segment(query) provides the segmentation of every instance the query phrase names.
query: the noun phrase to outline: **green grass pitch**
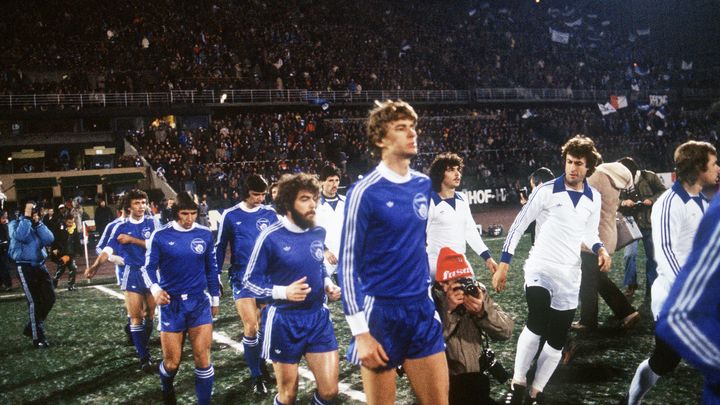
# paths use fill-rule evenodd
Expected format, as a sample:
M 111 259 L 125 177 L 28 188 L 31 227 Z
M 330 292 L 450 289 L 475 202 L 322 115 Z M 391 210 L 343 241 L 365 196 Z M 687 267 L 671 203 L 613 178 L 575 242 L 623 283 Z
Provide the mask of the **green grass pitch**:
M 159 377 L 142 374 L 138 369 L 134 349 L 126 344 L 123 329 L 125 314 L 122 301 L 92 286 L 73 292 L 64 292 L 61 283 L 56 304 L 46 323 L 51 349 L 37 351 L 21 332 L 27 319 L 26 299 L 16 294 L 0 296 L 0 332 L 2 364 L 0 371 L 0 404 L 145 404 L 161 402 Z M 615 404 L 628 387 L 636 366 L 650 354 L 653 347 L 653 323 L 649 307 L 642 303 L 644 291 L 637 291 L 634 304 L 642 312 L 642 320 L 633 330 L 626 332 L 613 328 L 610 311 L 601 300 L 600 309 L 601 328 L 596 332 L 578 337 L 579 348 L 573 361 L 567 366 L 559 366 L 545 391 L 550 404 Z M 266 400 L 254 398 L 246 383 L 250 375 L 238 349 L 242 336 L 241 324 L 230 298 L 222 298 L 220 315 L 214 330 L 222 336 L 212 344 L 212 357 L 216 372 L 213 399 L 216 404 L 271 404 L 275 386 Z M 529 239 L 524 237 L 509 272 L 508 289 L 500 294 L 493 294 L 496 301 L 517 320 L 513 336 L 508 342 L 493 342 L 492 347 L 508 371 L 512 372 L 516 340 L 524 324 L 527 312 L 522 285 L 522 266 L 529 248 Z M 703 379 L 692 369 L 682 362 L 676 371 L 659 382 L 646 398 L 646 404 L 700 404 Z M 341 362 L 340 369 L 341 392 L 361 394 L 362 388 L 358 370 L 343 360 L 350 335 L 340 303 L 332 303 L 331 307 L 340 349 Z M 187 343 L 176 382 L 179 403 L 194 403 L 194 375 L 190 348 Z M 406 377 L 398 380 L 397 404 L 411 404 L 415 401 Z M 314 389 L 314 382 L 301 377 L 298 403 L 309 403 Z M 469 254 L 479 280 L 490 286 L 490 275 L 473 252 Z M 619 286 L 622 282 L 622 251 L 615 254 L 611 277 Z M 160 357 L 159 339 L 156 332 L 151 342 L 151 351 L 156 358 Z M 486 240 L 492 252 L 499 252 L 503 239 Z M 341 393 L 337 403 L 352 404 L 363 402 Z M 493 396 L 499 398 L 506 387 L 493 381 Z M 644 252 L 640 249 L 638 268 L 644 277 Z M 118 291 L 114 285 L 107 284 L 108 288 Z

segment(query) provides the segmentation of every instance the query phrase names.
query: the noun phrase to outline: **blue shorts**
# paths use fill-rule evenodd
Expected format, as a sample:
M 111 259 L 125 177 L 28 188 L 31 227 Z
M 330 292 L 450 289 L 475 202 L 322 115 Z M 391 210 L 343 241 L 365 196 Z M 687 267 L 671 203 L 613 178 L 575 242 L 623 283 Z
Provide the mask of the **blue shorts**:
M 143 295 L 151 293 L 150 289 L 146 287 L 145 282 L 143 278 L 142 273 L 139 267 L 134 267 L 126 265 L 122 273 L 121 284 L 120 283 L 121 290 L 131 292 L 137 293 Z
M 330 312 L 326 306 L 313 309 L 279 309 L 273 305 L 264 308 L 263 315 L 264 332 L 263 337 L 262 358 L 289 364 L 298 364 L 305 353 L 318 353 L 331 352 L 337 350 L 338 346 L 330 316 Z
M 272 298 L 258 298 L 249 291 L 243 289 L 243 285 L 242 280 L 244 276 L 244 268 L 240 271 L 236 271 L 232 270 L 236 267 L 232 266 L 230 271 L 229 280 L 230 285 L 232 289 L 233 299 L 236 301 L 242 298 L 255 298 L 258 304 L 268 304 L 272 302 Z
M 165 305 L 158 305 L 158 311 L 159 327 L 161 332 L 182 332 L 194 327 L 206 324 L 212 324 L 211 302 L 209 295 L 201 292 L 200 294 L 171 296 L 170 303 Z
M 389 359 L 386 369 L 391 369 L 403 364 L 406 359 L 420 359 L 444 351 L 445 347 L 442 324 L 433 302 L 428 294 L 406 299 L 365 297 L 365 314 L 371 335 L 382 345 Z M 355 345 L 354 337 L 350 343 L 347 354 L 347 360 L 354 364 L 360 365 Z

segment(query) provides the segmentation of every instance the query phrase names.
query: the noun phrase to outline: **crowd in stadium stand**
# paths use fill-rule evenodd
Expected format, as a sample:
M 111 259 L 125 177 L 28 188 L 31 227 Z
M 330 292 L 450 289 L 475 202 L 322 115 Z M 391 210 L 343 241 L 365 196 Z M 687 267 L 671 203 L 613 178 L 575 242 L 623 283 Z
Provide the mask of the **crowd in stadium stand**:
M 5 11 L 5 22 L 0 24 L 5 44 L 0 82 L 0 93 L 8 94 L 149 91 L 224 89 L 297 89 L 358 91 L 372 89 L 461 89 L 488 88 L 621 89 L 716 88 L 720 77 L 712 64 L 693 55 L 670 54 L 655 46 L 647 46 L 655 34 L 649 27 L 628 27 L 621 22 L 622 11 L 595 11 L 592 3 L 553 9 L 530 2 L 502 5 L 481 2 L 477 6 L 433 1 L 408 2 L 348 1 L 313 3 L 307 1 L 287 2 L 204 0 L 190 2 L 85 0 L 73 2 L 54 2 L 36 8 L 36 1 L 22 2 Z
M 464 186 L 470 187 L 504 187 L 515 190 L 525 184 L 527 175 L 538 167 L 560 168 L 558 149 L 564 140 L 578 132 L 593 137 L 606 161 L 612 161 L 628 155 L 632 156 L 644 167 L 658 171 L 672 171 L 672 152 L 675 146 L 689 139 L 699 139 L 717 142 L 717 133 L 711 126 L 704 111 L 679 111 L 661 118 L 652 110 L 623 109 L 618 113 L 602 117 L 594 106 L 581 108 L 504 109 L 460 109 L 419 110 L 420 155 L 412 162 L 416 170 L 425 171 L 436 154 L 445 151 L 455 151 L 466 159 Z M 374 163 L 367 153 L 367 138 L 365 131 L 364 110 L 351 111 L 319 112 L 247 113 L 214 121 L 210 129 L 178 131 L 164 124 L 131 134 L 128 138 L 156 171 L 164 177 L 175 190 L 190 190 L 200 195 L 206 194 L 215 201 L 231 199 L 246 175 L 257 172 L 274 182 L 283 173 L 304 171 L 314 173 L 325 164 L 333 164 L 343 169 L 347 174 L 342 183 L 347 186 Z

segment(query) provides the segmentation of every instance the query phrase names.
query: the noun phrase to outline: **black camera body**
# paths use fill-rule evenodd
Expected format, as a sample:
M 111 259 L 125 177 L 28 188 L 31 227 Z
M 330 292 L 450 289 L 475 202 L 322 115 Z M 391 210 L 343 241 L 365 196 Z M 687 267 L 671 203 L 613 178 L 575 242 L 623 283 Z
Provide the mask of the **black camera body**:
M 464 278 L 457 279 L 457 283 L 460 284 L 459 287 L 455 287 L 455 290 L 461 289 L 465 295 L 469 295 L 479 299 L 479 294 L 480 288 L 477 282 L 472 278 L 466 277 Z
M 501 363 L 496 359 L 493 350 L 489 348 L 485 348 L 482 352 L 478 360 L 479 360 L 480 371 L 485 375 L 490 375 L 501 383 L 505 383 L 510 377 L 509 373 L 505 369 Z

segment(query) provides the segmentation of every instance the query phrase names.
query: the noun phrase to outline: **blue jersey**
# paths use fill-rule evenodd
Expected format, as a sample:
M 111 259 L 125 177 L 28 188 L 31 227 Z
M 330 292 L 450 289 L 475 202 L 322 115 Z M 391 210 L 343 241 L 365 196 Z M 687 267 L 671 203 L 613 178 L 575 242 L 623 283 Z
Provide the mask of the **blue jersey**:
M 122 257 L 125 265 L 138 268 L 144 265 L 145 259 L 146 249 L 132 243 L 122 244 L 117 241 L 117 237 L 122 234 L 126 234 L 132 237 L 143 240 L 149 239 L 151 235 L 159 226 L 156 220 L 151 216 L 144 216 L 141 220 L 137 221 L 130 217 L 126 218 L 123 222 L 115 226 L 104 249 L 110 248 L 112 252 L 108 252 Z
M 701 221 L 697 231 L 689 257 L 679 272 L 657 321 L 656 332 L 659 337 L 673 347 L 679 355 L 703 373 L 706 379 L 706 386 L 704 403 L 717 403 L 720 399 L 720 320 L 717 313 L 720 306 L 720 240 L 720 197 L 716 196 Z
M 302 302 L 294 302 L 286 300 L 275 300 L 274 306 L 280 308 L 295 308 L 302 309 L 319 308 L 324 302 L 325 294 L 324 290 L 325 274 L 323 262 L 324 258 L 324 246 L 325 230 L 319 226 L 304 231 L 286 219 L 269 227 L 261 233 L 253 250 L 243 281 L 243 291 L 249 291 L 251 295 L 257 298 L 272 298 L 273 286 L 287 286 L 302 278 L 307 277 L 306 283 L 310 286 L 311 291 Z
M 429 177 L 411 170 L 406 176 L 400 176 L 381 163 L 377 168 L 351 187 L 348 193 L 341 241 L 338 272 L 343 293 L 344 311 L 349 316 L 364 312 L 364 299 L 366 295 L 383 298 L 409 298 L 428 293 L 430 283 L 426 245 L 426 226 L 431 188 Z
M 229 241 L 231 248 L 231 264 L 241 268 L 247 266 L 252 250 L 261 231 L 279 221 L 276 212 L 268 206 L 262 205 L 251 210 L 247 209 L 243 201 L 242 202 L 224 211 L 221 218 L 215 247 L 217 263 L 221 271 L 225 260 L 226 248 Z
M 113 233 L 116 226 L 121 223 L 126 219 L 122 217 L 119 217 L 109 223 L 105 228 L 101 236 L 96 245 L 96 251 L 99 256 L 106 245 L 107 246 L 110 237 Z
M 142 270 L 146 287 L 157 284 L 171 296 L 201 294 L 207 289 L 213 297 L 219 297 L 220 293 L 218 270 L 213 249 L 212 233 L 208 228 L 195 223 L 189 230 L 183 228 L 173 221 L 167 226 L 152 233 L 147 251 L 145 264 Z

